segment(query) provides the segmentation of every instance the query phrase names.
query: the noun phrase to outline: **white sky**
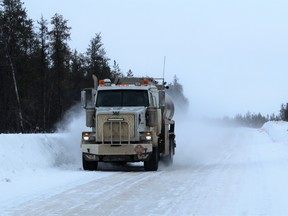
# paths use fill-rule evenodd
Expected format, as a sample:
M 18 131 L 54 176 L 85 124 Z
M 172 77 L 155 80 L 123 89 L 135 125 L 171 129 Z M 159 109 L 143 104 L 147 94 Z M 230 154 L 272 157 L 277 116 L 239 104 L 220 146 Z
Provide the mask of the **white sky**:
M 233 116 L 239 113 L 244 114 L 248 111 L 265 114 L 279 113 L 280 105 L 287 102 L 288 58 L 288 0 L 182 0 L 175 1 L 167 0 L 84 0 L 80 1 L 62 0 L 22 0 L 30 18 L 34 20 L 40 20 L 41 14 L 49 21 L 54 14 L 58 13 L 68 20 L 68 25 L 72 27 L 70 47 L 84 53 L 90 41 L 97 33 L 101 32 L 104 46 L 111 61 L 116 60 L 125 74 L 131 68 L 135 75 L 161 77 L 163 73 L 163 60 L 166 55 L 166 66 L 165 75 L 166 81 L 171 82 L 175 74 L 179 78 L 180 83 L 184 86 L 184 92 L 189 100 L 192 113 L 204 113 L 208 116 Z

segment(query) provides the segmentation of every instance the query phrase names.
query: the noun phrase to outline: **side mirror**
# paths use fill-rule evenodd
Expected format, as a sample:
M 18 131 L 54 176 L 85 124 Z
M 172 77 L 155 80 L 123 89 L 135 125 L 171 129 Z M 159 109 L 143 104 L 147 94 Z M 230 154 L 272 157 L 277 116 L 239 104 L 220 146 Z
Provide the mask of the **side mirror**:
M 81 106 L 85 109 L 87 106 L 86 91 L 84 90 L 82 91 L 81 92 Z
M 158 111 L 156 107 L 148 107 L 146 113 L 146 120 L 147 126 L 152 127 L 154 127 L 158 125 Z

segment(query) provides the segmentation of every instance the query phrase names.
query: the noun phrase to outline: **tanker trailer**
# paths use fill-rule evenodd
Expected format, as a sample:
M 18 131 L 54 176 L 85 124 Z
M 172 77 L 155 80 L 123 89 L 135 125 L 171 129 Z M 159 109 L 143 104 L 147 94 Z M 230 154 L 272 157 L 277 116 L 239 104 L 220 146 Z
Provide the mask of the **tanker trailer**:
M 84 170 L 96 170 L 99 162 L 144 162 L 144 169 L 147 171 L 157 171 L 159 160 L 163 160 L 164 164 L 171 165 L 173 162 L 173 157 L 175 153 L 175 123 L 173 119 L 174 111 L 174 105 L 172 99 L 165 92 L 166 87 L 155 79 L 151 78 L 122 78 L 117 80 L 112 84 L 109 79 L 101 80 L 96 85 L 97 79 L 94 79 L 95 83 L 93 89 L 86 89 L 81 92 L 82 107 L 86 110 L 86 126 L 91 128 L 91 131 L 82 132 L 82 138 L 81 143 L 83 167 Z M 91 96 L 89 104 L 88 99 L 87 95 Z

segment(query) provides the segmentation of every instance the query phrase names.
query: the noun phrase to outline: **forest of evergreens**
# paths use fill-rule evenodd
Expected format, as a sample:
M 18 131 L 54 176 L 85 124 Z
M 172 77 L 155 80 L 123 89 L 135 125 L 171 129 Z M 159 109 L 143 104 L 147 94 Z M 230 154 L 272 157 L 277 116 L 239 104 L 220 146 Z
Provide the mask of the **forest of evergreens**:
M 109 59 L 106 55 L 105 50 L 101 41 L 101 34 L 97 32 L 88 45 L 86 53 L 79 53 L 69 47 L 68 42 L 71 36 L 70 33 L 71 27 L 69 27 L 67 20 L 61 15 L 56 13 L 49 21 L 42 17 L 37 21 L 30 20 L 23 3 L 19 0 L 2 0 L 0 8 L 0 83 L 1 81 L 0 90 L 1 94 L 0 107 L 0 113 L 1 119 L 0 128 L 0 132 L 29 132 L 37 127 L 43 131 L 50 131 L 56 122 L 60 120 L 68 109 L 79 101 L 79 94 L 82 88 L 92 85 L 91 75 L 96 74 L 100 79 L 104 77 L 113 77 L 117 76 L 119 72 L 116 66 L 112 69 L 109 65 Z

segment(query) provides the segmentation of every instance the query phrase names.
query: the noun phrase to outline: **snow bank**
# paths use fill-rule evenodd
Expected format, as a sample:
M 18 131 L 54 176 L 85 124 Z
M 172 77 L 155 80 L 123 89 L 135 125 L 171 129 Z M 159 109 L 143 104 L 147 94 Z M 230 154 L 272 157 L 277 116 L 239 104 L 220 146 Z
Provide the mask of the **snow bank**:
M 265 123 L 261 129 L 263 131 L 267 133 L 273 142 L 288 142 L 288 122 L 280 121 L 270 121 L 266 123 Z
M 78 164 L 78 156 L 77 152 L 80 152 L 75 148 L 79 147 L 79 141 L 77 146 L 76 143 L 69 140 L 69 134 L 2 134 L 0 137 L 0 175 L 2 178 L 4 173 L 14 173 L 21 172 L 26 170 L 45 169 L 55 167 L 59 167 L 65 165 L 72 165 L 74 166 Z
M 52 168 L 71 169 L 75 170 L 81 168 L 81 153 L 80 148 L 81 132 L 87 129 L 85 126 L 85 117 L 83 112 L 72 110 L 66 116 L 65 120 L 58 125 L 58 132 L 53 134 L 0 134 L 0 181 L 9 181 L 24 173 L 35 173 L 35 171 L 46 170 Z

